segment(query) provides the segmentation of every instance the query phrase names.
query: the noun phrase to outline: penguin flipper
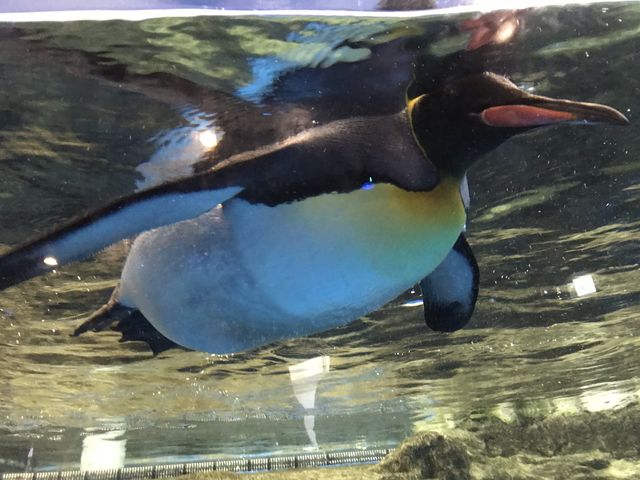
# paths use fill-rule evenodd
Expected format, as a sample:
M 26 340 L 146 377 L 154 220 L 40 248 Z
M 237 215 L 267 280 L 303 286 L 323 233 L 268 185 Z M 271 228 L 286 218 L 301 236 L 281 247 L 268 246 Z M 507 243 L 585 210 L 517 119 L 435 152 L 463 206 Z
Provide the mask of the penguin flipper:
M 462 233 L 447 256 L 437 268 L 420 282 L 423 295 L 425 321 L 432 330 L 444 332 L 452 332 L 462 328 L 468 323 L 474 310 L 478 294 L 479 272 L 478 266 L 472 251 Z
M 124 306 L 116 301 L 117 287 L 108 302 L 93 313 L 73 332 L 71 336 L 79 336 L 88 331 L 99 332 L 109 328 L 122 334 L 120 342 L 135 341 L 141 341 L 146 343 L 152 351 L 154 356 L 172 348 L 183 348 L 157 331 L 138 309 Z
M 38 275 L 46 273 L 61 265 L 86 258 L 116 242 L 136 235 L 144 231 L 196 217 L 206 212 L 240 192 L 243 187 L 226 185 L 223 177 L 211 183 L 199 182 L 199 178 L 192 177 L 163 185 L 122 198 L 98 210 L 89 213 L 41 237 L 13 249 L 0 257 L 0 290 L 4 289 Z

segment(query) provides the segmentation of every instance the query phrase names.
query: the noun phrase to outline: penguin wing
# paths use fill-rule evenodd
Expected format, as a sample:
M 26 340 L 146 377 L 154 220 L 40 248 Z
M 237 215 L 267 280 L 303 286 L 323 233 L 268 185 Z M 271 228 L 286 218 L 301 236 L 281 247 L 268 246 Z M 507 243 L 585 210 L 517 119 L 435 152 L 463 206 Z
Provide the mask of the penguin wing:
M 37 239 L 15 248 L 0 257 L 0 290 L 51 270 L 63 264 L 83 259 L 120 240 L 134 236 L 144 231 L 196 217 L 237 196 L 251 203 L 260 203 L 272 206 L 326 193 L 354 191 L 366 184 L 377 182 L 391 183 L 407 190 L 432 190 L 439 181 L 437 170 L 415 145 L 404 114 L 390 116 L 358 118 L 336 122 L 305 132 L 278 144 L 231 157 L 205 172 L 130 195 L 75 220 Z
M 437 169 L 416 144 L 405 112 L 392 115 L 361 117 L 335 121 L 321 127 L 310 129 L 276 146 L 258 150 L 259 158 L 253 152 L 232 157 L 209 171 L 215 173 L 221 169 L 231 173 L 242 182 L 243 190 L 238 196 L 252 203 L 260 203 L 272 206 L 327 193 L 345 193 L 377 183 L 389 183 L 409 191 L 430 191 L 441 181 Z
M 432 330 L 444 332 L 452 332 L 462 328 L 467 324 L 474 310 L 478 293 L 479 271 L 474 255 L 463 234 L 461 234 L 449 254 L 434 271 L 420 282 L 423 295 L 424 311 L 426 323 Z
M 181 188 L 180 182 L 175 182 L 138 193 L 118 200 L 98 210 L 91 212 L 68 223 L 39 238 L 17 247 L 0 256 L 0 290 L 33 277 L 50 271 L 61 265 L 85 258 L 120 240 L 134 236 L 144 231 L 198 216 L 237 194 L 242 188 L 238 186 L 232 186 L 188 191 Z

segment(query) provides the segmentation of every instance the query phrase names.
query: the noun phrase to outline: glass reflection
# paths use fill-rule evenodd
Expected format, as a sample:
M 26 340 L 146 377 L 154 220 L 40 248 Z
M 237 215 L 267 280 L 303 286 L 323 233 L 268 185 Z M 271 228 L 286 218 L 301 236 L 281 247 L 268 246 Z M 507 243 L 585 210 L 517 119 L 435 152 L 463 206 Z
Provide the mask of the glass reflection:
M 126 432 L 125 430 L 115 430 L 102 433 L 91 433 L 89 430 L 82 442 L 82 450 L 80 464 L 81 471 L 104 470 L 110 470 L 122 468 L 124 465 L 126 454 L 126 446 L 127 440 L 123 437 Z
M 577 296 L 580 297 L 591 294 L 596 293 L 596 287 L 593 278 L 590 274 L 587 274 L 576 277 L 572 280 L 572 284 L 574 289 Z
M 288 367 L 294 394 L 299 403 L 305 411 L 304 420 L 304 426 L 312 448 L 318 448 L 315 430 L 315 415 L 313 411 L 315 407 L 317 385 L 324 375 L 330 371 L 330 357 L 326 355 L 322 355 L 299 363 Z

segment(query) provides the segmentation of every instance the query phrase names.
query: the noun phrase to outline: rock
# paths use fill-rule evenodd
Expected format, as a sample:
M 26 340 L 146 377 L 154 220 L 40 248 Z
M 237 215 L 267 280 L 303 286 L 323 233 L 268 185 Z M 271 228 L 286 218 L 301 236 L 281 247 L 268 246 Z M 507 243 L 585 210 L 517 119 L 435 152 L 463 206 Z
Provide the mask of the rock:
M 407 440 L 395 451 L 382 461 L 379 468 L 382 472 L 411 474 L 420 479 L 467 480 L 471 478 L 470 470 L 471 464 L 471 458 L 464 443 L 456 439 L 433 433 L 421 433 Z M 413 478 L 411 475 L 403 478 Z

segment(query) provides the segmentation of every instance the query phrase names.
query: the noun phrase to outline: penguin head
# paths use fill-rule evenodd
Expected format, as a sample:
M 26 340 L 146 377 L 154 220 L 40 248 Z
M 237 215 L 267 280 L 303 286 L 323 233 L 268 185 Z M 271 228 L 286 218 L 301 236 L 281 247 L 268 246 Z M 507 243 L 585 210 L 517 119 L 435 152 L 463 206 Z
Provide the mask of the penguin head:
M 429 93 L 420 96 L 409 102 L 412 127 L 416 138 L 429 158 L 442 173 L 462 177 L 468 168 L 479 158 L 513 136 L 538 127 L 559 123 L 593 124 L 602 123 L 625 125 L 629 123 L 626 117 L 616 110 L 605 105 L 550 98 L 529 93 L 519 88 L 505 77 L 486 72 L 462 77 L 450 77 Z

